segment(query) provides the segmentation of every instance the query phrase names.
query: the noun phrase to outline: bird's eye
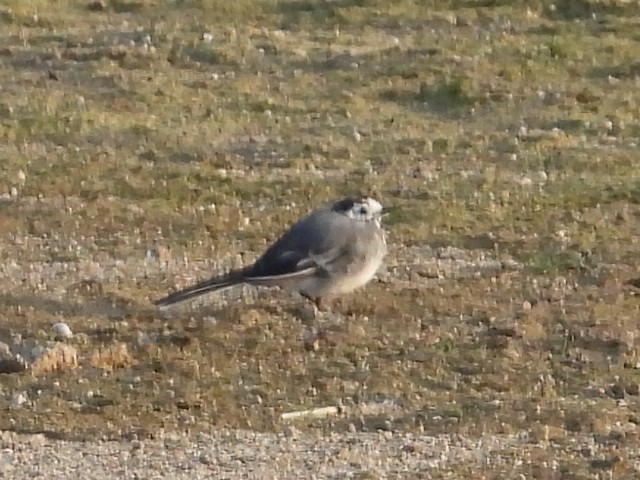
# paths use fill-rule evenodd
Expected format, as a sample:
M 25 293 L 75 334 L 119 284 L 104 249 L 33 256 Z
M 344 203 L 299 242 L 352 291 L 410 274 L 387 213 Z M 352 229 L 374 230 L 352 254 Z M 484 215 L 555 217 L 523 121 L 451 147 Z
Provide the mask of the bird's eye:
M 366 207 L 361 207 L 360 210 L 360 214 L 365 215 L 368 213 Z

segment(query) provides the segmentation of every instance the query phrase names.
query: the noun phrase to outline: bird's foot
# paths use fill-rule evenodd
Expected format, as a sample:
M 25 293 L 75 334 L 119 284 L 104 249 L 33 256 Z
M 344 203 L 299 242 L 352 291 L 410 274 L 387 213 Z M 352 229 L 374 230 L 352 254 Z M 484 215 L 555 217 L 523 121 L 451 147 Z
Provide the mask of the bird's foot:
M 309 295 L 305 293 L 301 293 L 302 296 L 311 303 L 320 311 L 326 311 L 330 310 L 331 304 L 326 298 L 324 299 L 321 297 L 314 297 Z

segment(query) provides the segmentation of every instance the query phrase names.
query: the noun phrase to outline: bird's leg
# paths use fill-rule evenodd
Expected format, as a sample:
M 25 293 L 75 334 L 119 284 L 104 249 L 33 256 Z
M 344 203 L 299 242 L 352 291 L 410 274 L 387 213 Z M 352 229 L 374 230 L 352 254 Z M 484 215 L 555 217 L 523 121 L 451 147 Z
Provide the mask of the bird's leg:
M 318 324 L 319 317 L 322 311 L 323 306 L 321 297 L 313 297 L 304 292 L 300 294 L 309 302 L 309 306 L 300 308 L 301 314 L 299 318 L 306 327 L 303 336 L 304 346 L 307 351 L 318 351 L 320 341 L 324 339 L 324 334 L 323 330 Z
M 322 303 L 322 298 L 318 297 L 313 297 L 305 293 L 300 293 L 309 303 L 311 308 L 311 312 L 305 312 L 304 316 L 307 321 L 303 319 L 303 323 L 309 323 L 309 319 L 311 318 L 315 321 L 321 313 L 325 313 L 328 309 L 326 303 Z M 307 310 L 303 308 L 302 310 Z
M 312 303 L 313 313 L 306 316 L 303 323 L 307 326 L 303 336 L 305 349 L 312 351 L 317 351 L 320 347 L 320 342 L 330 345 L 335 345 L 334 333 L 341 328 L 336 329 L 336 325 L 321 325 L 320 322 L 325 323 L 328 317 L 332 323 L 335 318 L 331 310 L 332 303 L 330 299 L 318 297 L 312 297 L 303 293 L 303 296 Z
M 312 299 L 312 300 L 316 307 L 319 311 L 324 311 L 323 307 L 327 307 L 325 303 L 324 305 L 321 297 L 316 297 Z
M 305 299 L 314 304 L 316 308 L 320 311 L 323 311 L 322 306 L 323 306 L 321 297 L 313 297 L 306 293 L 302 292 L 301 293 L 301 294 Z
M 302 324 L 308 327 L 312 326 L 315 322 L 318 312 L 315 303 L 311 297 L 306 294 L 302 293 L 300 294 L 309 302 L 304 302 L 298 305 L 294 308 L 292 312 L 294 316 L 298 318 Z

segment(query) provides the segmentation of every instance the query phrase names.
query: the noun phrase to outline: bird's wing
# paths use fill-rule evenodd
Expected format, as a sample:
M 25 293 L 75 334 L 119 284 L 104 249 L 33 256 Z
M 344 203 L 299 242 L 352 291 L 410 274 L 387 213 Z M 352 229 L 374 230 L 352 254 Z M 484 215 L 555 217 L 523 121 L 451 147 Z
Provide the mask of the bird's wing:
M 311 252 L 308 261 L 312 262 L 320 269 L 327 272 L 332 272 L 335 268 L 345 256 L 348 253 L 349 245 L 342 246 L 331 248 L 323 251 Z
M 256 262 L 244 272 L 245 278 L 252 283 L 264 280 L 264 282 L 290 279 L 331 272 L 350 247 L 351 240 L 346 217 L 329 211 L 317 211 L 300 221 L 289 230 L 260 257 Z
M 275 281 L 302 278 L 331 269 L 331 264 L 337 260 L 342 254 L 342 249 L 337 248 L 325 251 L 302 254 L 298 251 L 290 251 L 282 252 L 279 257 L 270 258 L 268 263 L 263 261 L 260 269 L 254 268 L 252 272 L 245 274 L 245 279 L 252 283 L 270 282 Z

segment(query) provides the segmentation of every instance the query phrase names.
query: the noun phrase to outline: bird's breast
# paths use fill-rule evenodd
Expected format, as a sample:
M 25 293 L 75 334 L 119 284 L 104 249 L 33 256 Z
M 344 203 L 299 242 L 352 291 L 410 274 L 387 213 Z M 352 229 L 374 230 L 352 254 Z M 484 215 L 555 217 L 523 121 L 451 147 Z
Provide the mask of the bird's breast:
M 386 245 L 383 232 L 379 231 L 365 242 L 361 242 L 354 247 L 357 253 L 354 257 L 355 261 L 348 267 L 348 271 L 342 280 L 338 281 L 336 287 L 342 294 L 362 287 L 372 280 L 381 265 L 386 254 Z

